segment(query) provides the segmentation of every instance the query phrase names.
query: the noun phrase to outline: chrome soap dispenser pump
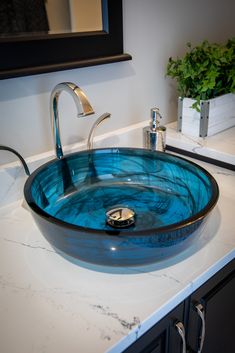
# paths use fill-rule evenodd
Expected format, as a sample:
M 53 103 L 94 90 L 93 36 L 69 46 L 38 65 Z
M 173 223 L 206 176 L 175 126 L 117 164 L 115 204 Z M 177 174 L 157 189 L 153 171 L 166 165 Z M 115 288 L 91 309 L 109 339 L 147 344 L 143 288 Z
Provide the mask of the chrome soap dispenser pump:
M 144 147 L 153 151 L 160 151 L 164 152 L 165 151 L 166 141 L 166 128 L 165 126 L 161 126 L 159 120 L 163 118 L 162 117 L 160 113 L 158 108 L 152 108 L 151 111 L 151 115 L 150 126 L 148 126 L 143 129 L 144 137 Z

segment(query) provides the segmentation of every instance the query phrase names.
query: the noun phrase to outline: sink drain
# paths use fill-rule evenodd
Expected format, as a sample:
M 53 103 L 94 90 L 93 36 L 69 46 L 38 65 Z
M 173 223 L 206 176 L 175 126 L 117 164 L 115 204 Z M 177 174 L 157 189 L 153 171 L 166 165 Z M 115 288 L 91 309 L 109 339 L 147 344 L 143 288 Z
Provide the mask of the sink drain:
M 110 210 L 106 212 L 106 222 L 111 226 L 115 228 L 123 228 L 128 227 L 134 224 L 135 222 L 135 217 L 134 219 L 135 214 L 136 213 L 132 210 L 126 207 L 115 207 L 117 208 L 110 209 Z

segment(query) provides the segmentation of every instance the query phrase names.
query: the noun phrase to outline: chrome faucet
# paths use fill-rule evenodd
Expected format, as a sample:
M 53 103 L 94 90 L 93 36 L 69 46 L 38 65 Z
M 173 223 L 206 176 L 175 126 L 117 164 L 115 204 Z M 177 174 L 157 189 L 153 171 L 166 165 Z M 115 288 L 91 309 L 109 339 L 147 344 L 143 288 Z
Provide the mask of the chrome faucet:
M 68 82 L 64 82 L 56 85 L 52 91 L 50 99 L 50 110 L 52 129 L 53 134 L 56 157 L 60 160 L 63 156 L 63 152 L 61 143 L 60 132 L 59 122 L 58 105 L 58 101 L 61 91 L 65 91 L 71 94 L 73 98 L 77 108 L 78 112 L 78 117 L 88 116 L 86 115 L 94 114 L 94 111 L 89 102 L 85 94 L 79 87 L 72 83 Z
M 102 122 L 108 118 L 112 117 L 110 113 L 105 113 L 103 114 L 96 120 L 91 129 L 88 137 L 87 144 L 87 149 L 89 150 L 93 148 L 93 142 L 94 134 L 96 129 Z

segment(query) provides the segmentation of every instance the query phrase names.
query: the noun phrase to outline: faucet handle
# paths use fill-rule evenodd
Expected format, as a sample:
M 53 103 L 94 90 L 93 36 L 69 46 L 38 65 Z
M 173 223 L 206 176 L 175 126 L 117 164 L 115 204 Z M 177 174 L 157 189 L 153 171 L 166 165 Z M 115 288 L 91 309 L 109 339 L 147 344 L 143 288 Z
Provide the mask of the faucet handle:
M 102 122 L 108 118 L 112 117 L 110 113 L 105 113 L 103 114 L 96 120 L 91 129 L 88 137 L 87 144 L 87 149 L 89 150 L 93 148 L 93 142 L 94 134 L 96 129 Z

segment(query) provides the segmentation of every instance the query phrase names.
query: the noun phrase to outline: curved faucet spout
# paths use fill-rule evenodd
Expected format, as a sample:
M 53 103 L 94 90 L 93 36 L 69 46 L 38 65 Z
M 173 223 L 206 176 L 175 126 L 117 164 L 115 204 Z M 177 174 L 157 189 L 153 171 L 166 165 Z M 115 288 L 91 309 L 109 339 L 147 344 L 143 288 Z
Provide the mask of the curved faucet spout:
M 91 129 L 88 137 L 87 144 L 87 149 L 89 150 L 93 148 L 93 142 L 94 134 L 96 129 L 102 122 L 108 118 L 112 117 L 110 113 L 105 113 L 103 114 L 96 120 Z
M 50 110 L 52 129 L 53 134 L 56 157 L 60 160 L 63 156 L 63 152 L 61 142 L 60 133 L 59 120 L 58 105 L 58 101 L 61 91 L 65 91 L 71 94 L 73 98 L 77 108 L 78 113 L 78 117 L 88 116 L 86 115 L 94 114 L 94 111 L 89 102 L 84 92 L 79 87 L 74 84 L 70 82 L 63 82 L 56 85 L 52 91 L 50 99 Z

